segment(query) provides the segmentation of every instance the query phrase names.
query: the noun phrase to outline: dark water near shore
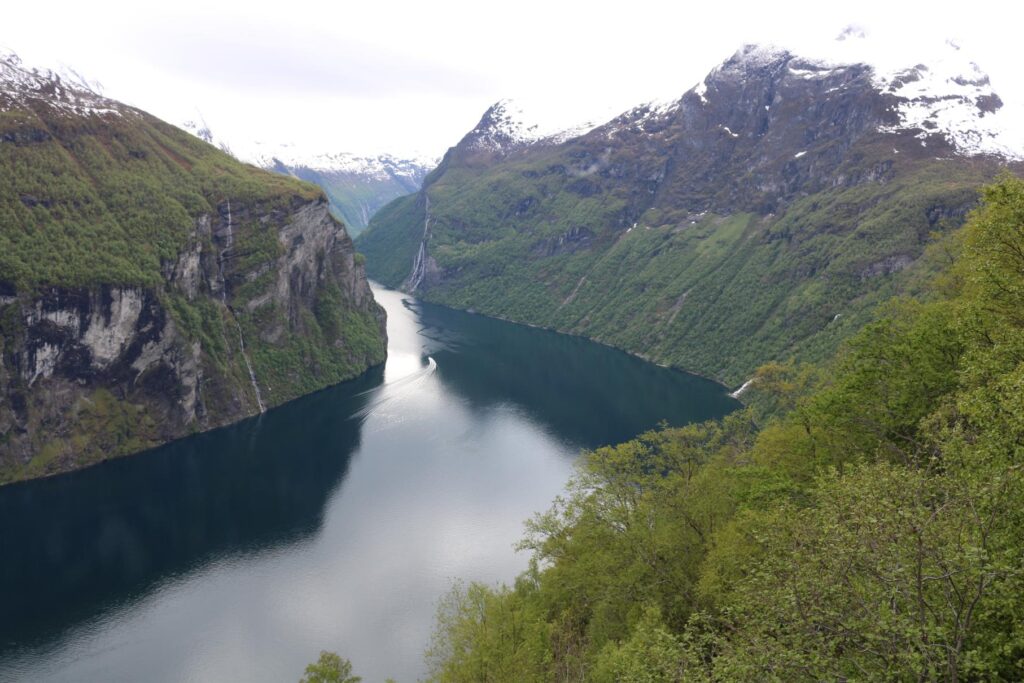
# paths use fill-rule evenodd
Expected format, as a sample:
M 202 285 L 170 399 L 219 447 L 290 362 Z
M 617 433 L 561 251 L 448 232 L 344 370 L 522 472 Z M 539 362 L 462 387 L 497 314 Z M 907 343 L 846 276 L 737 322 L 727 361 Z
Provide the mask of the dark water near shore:
M 56 478 L 0 488 L 0 681 L 294 681 L 323 648 L 352 659 L 355 671 L 369 683 L 391 676 L 409 682 L 423 674 L 421 654 L 429 638 L 435 602 L 456 579 L 509 582 L 526 565 L 527 557 L 512 550 L 526 519 L 560 492 L 581 449 L 624 440 L 665 420 L 674 425 L 721 415 L 737 406 L 720 385 L 665 369 L 587 341 L 421 303 L 389 290 L 376 290 L 389 315 L 389 359 L 386 366 L 233 427 L 185 439 L 147 453 Z

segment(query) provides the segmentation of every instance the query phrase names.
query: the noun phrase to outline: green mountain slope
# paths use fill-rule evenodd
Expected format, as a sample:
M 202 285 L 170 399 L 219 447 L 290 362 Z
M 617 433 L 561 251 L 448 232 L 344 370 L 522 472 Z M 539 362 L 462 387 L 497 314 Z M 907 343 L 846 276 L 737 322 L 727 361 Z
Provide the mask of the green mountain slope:
M 361 264 L 343 227 L 331 217 L 321 191 L 314 186 L 238 163 L 225 153 L 149 115 L 45 73 L 28 71 L 15 59 L 0 60 L 0 434 L 0 482 L 69 469 L 240 419 L 302 394 L 356 375 L 385 357 L 383 311 L 373 302 Z
M 826 69 L 783 52 L 768 55 L 750 50 L 737 54 L 669 109 L 641 107 L 566 143 L 519 141 L 500 126 L 505 117 L 499 106 L 487 112 L 478 127 L 450 150 L 418 195 L 402 198 L 381 210 L 358 241 L 372 277 L 392 286 L 402 286 L 434 301 L 582 335 L 736 385 L 766 360 L 790 357 L 821 358 L 864 322 L 876 302 L 911 287 L 928 266 L 921 258 L 934 233 L 956 227 L 976 200 L 977 188 L 1005 165 L 996 158 L 960 156 L 942 134 L 918 130 L 879 131 L 896 125 L 895 97 L 878 89 L 866 65 Z
M 534 553 L 530 567 L 509 586 L 457 585 L 439 604 L 427 680 L 443 682 L 584 680 L 589 681 L 1015 681 L 1024 678 L 1024 540 L 1020 532 L 1024 502 L 1024 427 L 1021 386 L 1024 376 L 1024 182 L 1007 176 L 985 191 L 983 205 L 969 220 L 941 278 L 924 286 L 930 301 L 892 301 L 833 358 L 814 367 L 770 365 L 759 370 L 748 407 L 716 422 L 664 429 L 583 455 L 566 494 L 529 522 L 521 547 Z

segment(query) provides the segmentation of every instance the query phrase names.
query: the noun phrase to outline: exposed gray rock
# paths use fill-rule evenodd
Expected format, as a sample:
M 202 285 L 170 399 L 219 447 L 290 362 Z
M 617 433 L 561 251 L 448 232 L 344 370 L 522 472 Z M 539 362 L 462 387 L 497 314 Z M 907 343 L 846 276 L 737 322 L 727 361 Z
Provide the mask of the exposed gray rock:
M 0 314 L 18 322 L 16 335 L 6 328 L 0 336 L 4 356 L 0 368 L 0 475 L 17 478 L 65 470 L 232 422 L 256 413 L 263 405 L 259 392 L 273 405 L 295 397 L 297 390 L 265 385 L 245 356 L 253 384 L 250 388 L 233 367 L 246 352 L 245 346 L 282 343 L 292 335 L 303 336 L 319 295 L 328 285 L 340 291 L 340 304 L 370 315 L 380 329 L 381 348 L 361 366 L 384 359 L 384 313 L 374 300 L 345 228 L 330 215 L 326 201 L 318 200 L 281 212 L 254 217 L 277 232 L 281 255 L 244 273 L 234 268 L 234 242 L 223 216 L 204 215 L 195 220 L 193 233 L 175 259 L 163 264 L 164 284 L 153 288 L 102 286 L 87 288 L 49 288 L 34 292 L 2 292 Z M 257 337 L 247 340 L 233 308 L 235 283 L 252 283 L 270 271 L 274 273 L 264 291 L 242 303 L 242 310 L 253 311 L 271 305 L 273 315 L 254 315 Z M 215 317 L 202 323 L 219 338 L 220 351 L 205 347 L 201 331 L 183 329 L 168 304 L 175 296 L 197 304 Z M 235 204 L 235 219 L 253 209 Z M 336 348 L 340 339 L 325 340 Z M 84 453 L 73 445 L 81 442 Z

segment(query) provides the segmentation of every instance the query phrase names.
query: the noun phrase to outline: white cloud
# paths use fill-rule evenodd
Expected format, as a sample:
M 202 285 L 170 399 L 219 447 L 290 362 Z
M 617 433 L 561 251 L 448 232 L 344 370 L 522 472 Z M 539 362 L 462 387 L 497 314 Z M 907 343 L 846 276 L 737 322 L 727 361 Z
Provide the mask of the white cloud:
M 607 118 L 646 100 L 678 96 L 744 42 L 768 42 L 800 48 L 831 39 L 852 22 L 891 38 L 894 51 L 912 56 L 919 44 L 953 38 L 991 75 L 994 87 L 1010 106 L 1024 100 L 1024 77 L 1016 67 L 1016 25 L 995 2 L 933 3 L 924 6 L 872 1 L 838 8 L 813 2 L 701 4 L 639 0 L 621 5 L 531 0 L 507 4 L 470 2 L 392 2 L 388 3 L 183 1 L 161 6 L 110 1 L 49 4 L 45 17 L 28 3 L 6 8 L 1 43 L 17 50 L 29 64 L 62 60 L 104 83 L 108 93 L 176 123 L 192 117 L 197 106 L 218 134 L 230 140 L 262 140 L 323 146 L 325 151 L 440 153 L 474 125 L 486 106 L 505 96 L 541 104 L 530 109 L 561 123 Z

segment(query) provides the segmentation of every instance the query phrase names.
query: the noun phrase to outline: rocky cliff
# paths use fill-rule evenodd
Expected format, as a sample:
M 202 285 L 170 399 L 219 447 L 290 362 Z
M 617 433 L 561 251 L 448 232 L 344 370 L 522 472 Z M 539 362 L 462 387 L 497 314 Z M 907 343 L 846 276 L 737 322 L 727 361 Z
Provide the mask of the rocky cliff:
M 308 392 L 352 377 L 385 359 L 385 313 L 373 300 L 361 262 L 343 225 L 332 217 L 326 199 L 317 188 L 242 165 L 218 150 L 141 112 L 69 83 L 51 73 L 30 71 L 8 56 L 0 66 L 0 442 L 0 482 L 65 471 L 246 418 Z

